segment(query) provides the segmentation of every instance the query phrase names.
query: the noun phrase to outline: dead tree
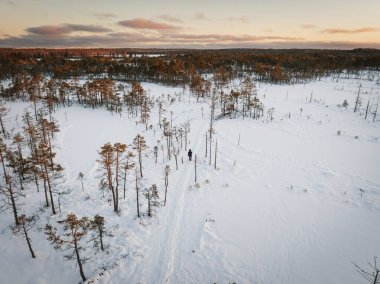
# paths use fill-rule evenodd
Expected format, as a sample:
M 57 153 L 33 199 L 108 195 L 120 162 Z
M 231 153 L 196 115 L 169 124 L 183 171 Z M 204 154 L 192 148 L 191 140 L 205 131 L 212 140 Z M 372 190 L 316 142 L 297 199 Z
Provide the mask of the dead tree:
M 80 173 L 79 171 L 78 178 L 81 182 L 82 193 L 83 191 L 84 193 L 84 188 L 83 183 L 84 175 L 81 171 Z
M 171 160 L 171 138 L 172 134 L 170 124 L 171 123 L 167 121 L 165 117 L 163 120 L 163 134 L 165 138 L 166 136 L 167 151 L 167 155 L 169 160 Z
M 58 222 L 63 224 L 63 228 L 64 232 L 62 235 L 58 233 L 58 230 L 52 226 L 48 224 L 45 227 L 45 233 L 49 241 L 53 244 L 55 249 L 59 250 L 64 251 L 72 249 L 72 253 L 65 256 L 67 260 L 75 259 L 77 262 L 82 280 L 86 281 L 83 269 L 83 265 L 87 259 L 80 256 L 80 252 L 84 250 L 84 248 L 80 246 L 80 242 L 87 234 L 91 225 L 87 217 L 83 217 L 79 220 L 74 213 L 68 214 L 66 219 Z
M 163 107 L 163 104 L 161 100 L 158 104 L 158 108 L 159 120 L 159 125 L 160 129 L 162 127 L 162 123 L 161 121 L 162 115 L 165 110 Z
M 36 256 L 32 248 L 31 241 L 28 234 L 29 230 L 35 225 L 35 221 L 36 221 L 34 216 L 32 217 L 26 217 L 24 214 L 18 217 L 19 221 L 19 225 L 16 225 L 13 229 L 13 233 L 16 235 L 20 235 L 24 237 L 27 243 L 29 250 L 31 254 L 32 258 L 36 258 Z
M 173 149 L 173 156 L 175 157 L 176 169 L 177 171 L 178 169 L 178 152 L 175 148 L 174 146 Z
M 164 169 L 164 173 L 165 189 L 164 205 L 165 207 L 166 205 L 167 196 L 168 182 L 168 177 L 170 170 L 170 169 L 169 165 L 166 165 Z
M 206 130 L 205 141 L 205 158 L 207 158 L 207 154 L 208 144 L 208 135 Z
M 158 146 L 154 146 L 153 151 L 155 158 L 155 164 L 157 164 L 158 154 Z
M 368 262 L 368 264 L 370 267 L 371 271 L 367 271 L 363 269 L 356 264 L 354 263 L 356 270 L 364 279 L 368 282 L 372 284 L 379 284 L 380 282 L 380 269 L 377 264 L 377 257 L 374 257 L 374 262 L 372 263 Z
M 216 142 L 215 148 L 214 159 L 214 168 L 216 169 L 217 154 L 217 139 Z
M 369 105 L 370 99 L 368 99 L 366 109 L 365 115 L 365 119 L 367 119 L 367 117 L 369 109 Z
M 185 150 L 187 150 L 188 139 L 188 135 L 190 131 L 190 122 L 188 118 L 188 121 L 186 123 L 182 124 L 182 126 L 185 142 Z
M 360 84 L 357 96 L 355 102 L 354 112 L 358 111 L 360 107 L 361 103 L 361 99 L 360 94 L 361 85 Z
M 213 164 L 212 163 L 212 154 L 211 156 L 212 150 L 212 136 L 215 131 L 214 132 L 213 126 L 212 119 L 210 122 L 209 131 L 208 129 L 209 135 L 209 165 Z
M 138 171 L 136 167 L 135 169 L 135 182 L 136 198 L 136 205 L 137 213 L 137 217 L 140 218 L 140 212 L 139 195 L 139 180 Z

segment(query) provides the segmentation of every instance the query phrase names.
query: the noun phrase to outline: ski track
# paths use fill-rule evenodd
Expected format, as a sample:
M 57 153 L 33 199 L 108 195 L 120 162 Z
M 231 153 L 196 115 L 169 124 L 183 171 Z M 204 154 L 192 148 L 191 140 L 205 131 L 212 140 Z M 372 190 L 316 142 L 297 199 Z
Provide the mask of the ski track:
M 171 283 L 171 278 L 175 270 L 177 254 L 176 255 L 181 228 L 182 220 L 185 204 L 185 194 L 188 187 L 192 182 L 193 174 L 194 174 L 192 168 L 193 162 L 187 166 L 182 167 L 182 173 L 178 175 L 175 183 L 173 186 L 169 186 L 168 196 L 172 195 L 168 200 L 167 219 L 166 217 L 165 225 L 159 245 L 159 250 L 156 256 L 155 267 L 152 275 L 149 279 L 149 283 Z M 201 139 L 188 140 L 191 141 L 197 141 L 196 145 L 191 148 L 195 155 L 200 150 L 203 140 Z M 206 130 L 207 124 L 203 126 L 199 126 L 197 133 L 189 136 L 192 137 L 201 137 Z M 193 130 L 196 127 L 192 126 Z M 196 121 L 201 123 L 203 121 Z

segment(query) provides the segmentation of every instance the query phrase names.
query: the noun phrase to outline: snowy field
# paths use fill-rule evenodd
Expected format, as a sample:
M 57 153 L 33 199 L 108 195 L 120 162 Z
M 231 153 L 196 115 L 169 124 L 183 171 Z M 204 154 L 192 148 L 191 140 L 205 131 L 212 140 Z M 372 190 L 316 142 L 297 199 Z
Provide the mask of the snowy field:
M 119 115 L 99 109 L 95 110 L 74 106 L 59 109 L 54 115 L 61 129 L 54 142 L 58 160 L 65 169 L 65 183 L 60 186 L 73 191 L 62 200 L 61 213 L 52 216 L 50 209 L 45 209 L 43 192 L 26 191 L 27 199 L 21 206 L 21 211 L 29 215 L 38 214 L 39 218 L 30 235 L 37 258 L 31 259 L 24 238 L 13 235 L 10 227 L 13 223 L 11 211 L 0 212 L 0 283 L 78 283 L 81 279 L 74 261 L 65 261 L 63 252 L 55 251 L 42 231 L 46 223 L 55 224 L 72 211 L 80 217 L 99 214 L 105 217 L 106 228 L 112 235 L 105 238 L 106 252 L 95 252 L 91 242 L 82 244 L 87 248 L 84 255 L 90 259 L 83 266 L 89 283 L 239 283 L 366 283 L 355 270 L 354 262 L 368 270 L 367 262 L 380 254 L 380 119 L 372 120 L 372 113 L 365 121 L 364 114 L 368 98 L 374 105 L 380 94 L 379 81 L 362 78 L 327 78 L 303 84 L 289 85 L 257 84 L 258 96 L 267 109 L 274 107 L 273 122 L 265 116 L 259 120 L 236 118 L 216 119 L 214 137 L 217 141 L 218 149 L 216 170 L 205 156 L 205 135 L 209 125 L 210 108 L 207 102 L 198 102 L 185 90 L 146 83 L 142 85 L 153 96 L 172 94 L 176 101 L 172 103 L 165 99 L 165 117 L 169 118 L 172 110 L 173 125 L 178 126 L 189 121 L 191 125 L 188 146 L 198 158 L 197 182 L 194 181 L 194 163 L 189 162 L 185 150 L 181 149 L 177 171 L 174 160 L 163 160 L 160 146 L 157 165 L 153 155 L 153 146 L 164 142 L 159 126 L 157 109 L 153 110 L 149 123 L 153 128 L 145 131 L 145 125 L 138 123 L 125 112 Z M 148 148 L 143 157 L 144 187 L 157 183 L 162 201 L 164 194 L 163 168 L 170 165 L 167 205 L 159 208 L 156 216 L 137 218 L 133 172 L 128 177 L 127 196 L 120 199 L 120 214 L 114 214 L 110 195 L 103 196 L 98 187 L 98 151 L 105 142 L 131 144 L 137 133 L 144 135 Z M 17 127 L 21 122 L 21 114 L 28 103 L 14 102 L 7 105 L 11 110 L 6 121 L 7 128 Z M 359 112 L 352 112 L 360 84 L 363 103 Z M 79 172 L 84 173 L 84 193 L 77 178 Z M 144 214 L 146 210 L 146 200 L 142 197 L 140 201 Z M 349 104 L 347 109 L 339 106 L 345 99 Z

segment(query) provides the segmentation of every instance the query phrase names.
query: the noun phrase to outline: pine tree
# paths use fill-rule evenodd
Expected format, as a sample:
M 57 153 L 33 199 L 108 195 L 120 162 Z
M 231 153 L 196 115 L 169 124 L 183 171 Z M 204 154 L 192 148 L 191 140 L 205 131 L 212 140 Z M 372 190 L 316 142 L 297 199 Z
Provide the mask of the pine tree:
M 115 169 L 115 190 L 114 188 L 115 194 L 115 201 L 116 203 L 115 208 L 115 212 L 119 212 L 119 192 L 120 178 L 122 174 L 123 168 L 124 168 L 125 171 L 125 167 L 123 167 L 123 164 L 124 159 L 123 154 L 126 150 L 128 145 L 120 143 L 115 143 L 113 149 L 114 147 L 115 155 L 114 167 Z
M 9 109 L 6 107 L 4 102 L 2 101 L 0 101 L 0 120 L 1 134 L 2 132 L 5 138 L 7 136 L 6 131 L 4 125 L 4 119 L 9 112 Z
M 142 168 L 142 152 L 147 148 L 146 143 L 144 137 L 139 134 L 134 138 L 133 145 L 134 143 L 134 148 L 138 153 L 138 159 L 139 163 L 140 175 L 141 179 L 143 177 Z
M 151 217 L 159 206 L 159 200 L 158 202 L 159 196 L 157 187 L 154 183 L 152 186 L 146 189 L 145 197 L 146 197 L 148 204 L 148 216 Z
M 19 194 L 15 191 L 13 180 L 12 176 L 7 172 L 6 167 L 5 154 L 7 151 L 7 147 L 5 143 L 3 141 L 1 137 L 0 140 L 0 161 L 2 165 L 3 173 L 3 177 L 5 181 L 5 187 L 2 182 L 0 185 L 0 193 L 4 198 L 4 205 L 0 207 L 0 209 L 7 208 L 5 209 L 11 208 L 14 216 L 15 222 L 16 226 L 17 225 L 21 224 L 19 223 L 18 212 L 16 202 Z
M 105 230 L 105 222 L 104 217 L 101 216 L 97 214 L 91 222 L 91 228 L 96 231 L 96 236 L 93 238 L 95 247 L 98 247 L 100 243 L 100 248 L 103 252 L 104 250 L 103 237 L 107 234 Z
M 115 150 L 113 146 L 109 143 L 105 143 L 101 148 L 100 153 L 99 151 L 100 159 L 97 161 L 100 163 L 101 169 L 100 186 L 103 190 L 105 186 L 106 187 L 111 191 L 113 200 L 114 207 L 114 211 L 118 213 L 118 203 L 116 200 L 116 193 L 114 183 L 114 174 L 113 169 L 115 158 Z
M 87 217 L 83 217 L 79 220 L 73 212 L 67 215 L 66 219 L 60 222 L 63 224 L 63 228 L 64 232 L 62 236 L 59 234 L 57 229 L 52 226 L 48 224 L 45 227 L 45 233 L 49 241 L 54 245 L 55 249 L 63 251 L 72 250 L 71 254 L 65 256 L 67 260 L 75 259 L 77 262 L 82 280 L 86 281 L 83 269 L 83 265 L 87 259 L 80 256 L 80 252 L 85 249 L 80 245 L 81 238 L 82 240 L 87 234 L 91 225 Z
M 38 173 L 44 182 L 45 188 L 45 194 L 49 194 L 51 206 L 52 206 L 52 214 L 56 214 L 55 205 L 53 197 L 53 190 L 54 184 L 53 182 L 58 180 L 62 178 L 63 168 L 60 164 L 54 163 L 53 159 L 55 156 L 55 154 L 48 145 L 44 143 L 40 143 L 37 150 L 37 154 L 34 158 L 35 163 L 39 166 L 39 171 Z

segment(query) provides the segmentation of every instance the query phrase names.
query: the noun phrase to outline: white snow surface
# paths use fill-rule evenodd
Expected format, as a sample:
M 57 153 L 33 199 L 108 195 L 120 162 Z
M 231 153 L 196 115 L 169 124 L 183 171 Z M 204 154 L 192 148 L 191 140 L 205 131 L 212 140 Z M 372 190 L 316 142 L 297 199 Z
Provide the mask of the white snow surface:
M 104 239 L 106 252 L 96 252 L 91 242 L 81 244 L 87 248 L 83 256 L 90 258 L 83 266 L 88 283 L 330 283 L 365 283 L 355 270 L 354 263 L 368 270 L 367 262 L 380 254 L 380 120 L 364 119 L 365 104 L 369 98 L 374 104 L 380 95 L 380 83 L 363 78 L 327 78 L 303 84 L 283 85 L 257 84 L 258 96 L 267 108 L 275 107 L 272 123 L 265 117 L 259 120 L 235 118 L 216 119 L 214 137 L 218 142 L 217 169 L 205 157 L 205 136 L 209 122 L 210 107 L 204 100 L 198 101 L 183 89 L 144 83 L 151 96 L 158 97 L 165 93 L 165 117 L 169 118 L 173 111 L 173 125 L 179 125 L 189 120 L 191 124 L 188 146 L 198 158 L 198 182 L 194 182 L 194 163 L 188 161 L 185 149 L 180 151 L 178 171 L 174 159 L 163 161 L 160 147 L 157 166 L 153 154 L 153 148 L 158 142 L 165 143 L 159 127 L 157 109 L 153 110 L 149 123 L 154 127 L 148 130 L 124 111 L 121 116 L 99 109 L 84 108 L 76 105 L 58 110 L 54 115 L 61 129 L 54 142 L 58 160 L 65 169 L 65 182 L 59 187 L 73 191 L 62 200 L 62 213 L 51 216 L 50 208 L 44 208 L 44 195 L 33 188 L 26 190 L 27 198 L 20 207 L 20 211 L 28 215 L 37 214 L 39 218 L 30 235 L 37 258 L 32 260 L 23 237 L 12 235 L 13 217 L 10 210 L 0 213 L 0 283 L 79 283 L 81 279 L 75 261 L 65 261 L 63 252 L 55 251 L 42 231 L 46 223 L 59 227 L 58 221 L 72 211 L 79 217 L 99 214 L 105 217 L 106 229 L 113 235 Z M 121 194 L 119 214 L 114 214 L 109 194 L 104 197 L 98 187 L 98 151 L 105 142 L 131 144 L 137 133 L 144 135 L 149 147 L 143 157 L 144 188 L 157 183 L 162 200 L 165 192 L 163 173 L 164 165 L 170 165 L 168 199 L 165 207 L 161 207 L 153 218 L 136 216 L 136 195 L 133 185 L 134 173 L 128 176 L 126 200 Z M 7 103 L 11 110 L 5 123 L 8 128 L 20 126 L 22 110 L 30 105 L 20 102 Z M 359 112 L 353 113 L 355 98 L 360 84 L 364 104 Z M 85 173 L 84 193 L 77 177 L 79 172 Z M 171 104 L 166 100 L 166 94 L 171 94 L 177 100 Z M 336 106 L 346 99 L 349 104 L 347 109 Z M 146 200 L 141 196 L 142 211 L 146 212 Z

